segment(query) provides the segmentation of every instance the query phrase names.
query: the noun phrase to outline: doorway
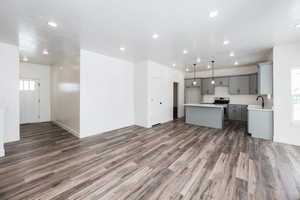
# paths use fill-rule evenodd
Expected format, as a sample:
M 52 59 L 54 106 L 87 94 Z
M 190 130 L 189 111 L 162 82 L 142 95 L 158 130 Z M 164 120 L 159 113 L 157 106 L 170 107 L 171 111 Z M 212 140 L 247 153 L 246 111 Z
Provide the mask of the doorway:
M 20 81 L 20 89 L 19 87 L 20 95 L 20 124 L 23 124 L 40 122 L 40 85 L 39 80 L 33 79 L 25 79 L 21 78 Z
M 179 119 L 178 118 L 178 84 L 179 83 L 175 82 L 173 84 L 173 120 Z

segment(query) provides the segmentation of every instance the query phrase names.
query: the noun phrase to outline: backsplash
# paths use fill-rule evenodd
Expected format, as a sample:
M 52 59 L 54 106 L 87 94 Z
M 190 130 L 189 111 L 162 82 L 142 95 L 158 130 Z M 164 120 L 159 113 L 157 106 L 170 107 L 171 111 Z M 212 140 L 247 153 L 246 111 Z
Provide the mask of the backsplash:
M 230 99 L 230 103 L 233 104 L 240 104 L 255 105 L 260 104 L 261 100 L 260 99 L 257 103 L 256 99 L 258 95 L 230 95 L 228 92 L 229 88 L 227 87 L 215 87 L 215 95 L 203 95 L 202 98 L 202 102 L 209 103 L 213 102 L 214 101 L 214 97 L 229 97 Z M 273 99 L 268 99 L 266 95 L 264 95 L 265 105 L 271 107 L 273 106 Z

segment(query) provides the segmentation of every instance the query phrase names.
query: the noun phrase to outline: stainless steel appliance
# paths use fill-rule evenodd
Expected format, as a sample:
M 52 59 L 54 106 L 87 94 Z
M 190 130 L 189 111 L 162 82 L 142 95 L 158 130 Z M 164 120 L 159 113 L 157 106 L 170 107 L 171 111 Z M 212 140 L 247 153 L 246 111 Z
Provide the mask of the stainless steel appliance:
M 215 97 L 214 100 L 213 104 L 226 105 L 227 105 L 225 108 L 224 106 L 224 119 L 228 119 L 228 109 L 228 105 L 230 102 L 230 98 L 226 97 Z

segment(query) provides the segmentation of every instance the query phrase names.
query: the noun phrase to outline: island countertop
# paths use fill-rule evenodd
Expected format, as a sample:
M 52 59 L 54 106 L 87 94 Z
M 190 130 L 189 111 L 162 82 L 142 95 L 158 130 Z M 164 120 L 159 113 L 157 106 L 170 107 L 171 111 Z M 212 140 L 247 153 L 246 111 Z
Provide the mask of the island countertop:
M 200 107 L 204 107 L 219 108 L 224 108 L 228 106 L 225 104 L 184 104 L 184 106 Z

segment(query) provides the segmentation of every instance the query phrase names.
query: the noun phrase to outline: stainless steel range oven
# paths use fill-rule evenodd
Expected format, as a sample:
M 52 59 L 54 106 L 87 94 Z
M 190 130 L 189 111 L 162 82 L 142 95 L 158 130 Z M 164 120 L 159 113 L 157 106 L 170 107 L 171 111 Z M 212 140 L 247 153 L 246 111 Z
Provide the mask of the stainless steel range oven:
M 214 99 L 214 103 L 212 104 L 227 105 L 225 108 L 224 106 L 224 119 L 228 119 L 228 105 L 230 103 L 230 99 L 226 97 L 215 97 Z

